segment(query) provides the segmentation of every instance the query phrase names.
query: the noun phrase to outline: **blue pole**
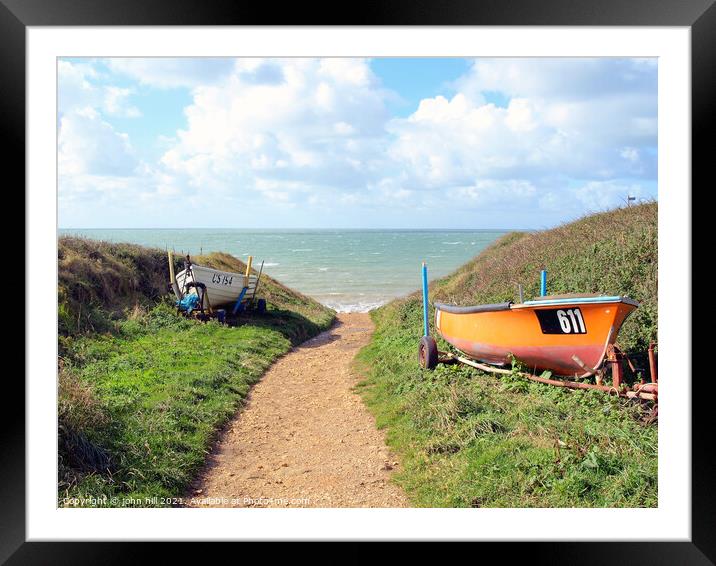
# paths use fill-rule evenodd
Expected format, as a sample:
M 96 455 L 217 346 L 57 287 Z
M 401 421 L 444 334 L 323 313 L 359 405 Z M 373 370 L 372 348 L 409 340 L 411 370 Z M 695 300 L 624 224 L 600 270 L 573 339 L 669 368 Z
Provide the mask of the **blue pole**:
M 541 274 L 541 289 L 540 293 L 543 297 L 547 295 L 547 271 L 542 269 Z
M 422 264 L 422 271 L 423 293 L 423 303 L 424 325 L 424 336 L 429 336 L 428 309 L 428 287 L 427 266 L 424 261 Z
M 241 303 L 248 289 L 248 287 L 243 287 L 237 300 L 232 311 L 233 316 L 234 315 L 239 311 L 241 307 Z

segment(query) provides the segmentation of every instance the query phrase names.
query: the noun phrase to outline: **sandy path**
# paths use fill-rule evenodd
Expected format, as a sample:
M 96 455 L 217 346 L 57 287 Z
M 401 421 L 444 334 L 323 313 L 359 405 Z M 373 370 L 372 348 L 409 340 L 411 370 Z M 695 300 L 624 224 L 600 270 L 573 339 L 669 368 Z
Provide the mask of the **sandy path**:
M 221 435 L 204 471 L 192 486 L 189 496 L 194 506 L 242 507 L 405 507 L 408 503 L 400 488 L 390 482 L 390 473 L 398 464 L 385 445 L 383 433 L 377 430 L 372 416 L 352 388 L 360 379 L 351 372 L 351 362 L 357 352 L 368 342 L 373 329 L 372 321 L 367 314 L 339 314 L 337 323 L 329 330 L 297 347 L 272 366 L 250 393 L 247 404 Z

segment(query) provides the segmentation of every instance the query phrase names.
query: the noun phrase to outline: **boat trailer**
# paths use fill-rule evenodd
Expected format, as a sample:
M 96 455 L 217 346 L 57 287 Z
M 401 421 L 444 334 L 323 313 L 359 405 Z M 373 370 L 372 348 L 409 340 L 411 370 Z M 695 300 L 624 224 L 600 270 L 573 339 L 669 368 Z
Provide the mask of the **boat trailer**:
M 656 372 L 654 345 L 653 342 L 649 348 L 649 359 L 652 370 L 650 382 L 642 382 L 635 384 L 630 390 L 623 381 L 623 366 L 624 360 L 631 364 L 627 357 L 615 347 L 612 354 L 606 361 L 611 367 L 612 377 L 612 386 L 601 384 L 601 377 L 597 375 L 597 384 L 559 379 L 548 378 L 525 372 L 517 372 L 480 363 L 458 354 L 436 350 L 437 356 L 437 363 L 448 364 L 461 363 L 475 368 L 485 372 L 516 375 L 537 382 L 554 386 L 575 389 L 588 389 L 597 390 L 622 397 L 658 401 L 658 384 Z M 421 339 L 420 359 L 421 367 L 429 368 L 425 359 L 423 343 Z
M 214 309 L 211 304 L 205 283 L 197 282 L 192 280 L 183 287 L 182 291 L 183 299 L 176 301 L 177 312 L 186 316 L 198 319 L 205 322 L 209 320 L 214 319 L 223 324 L 227 322 L 227 311 L 223 309 Z M 231 317 L 236 317 L 239 313 L 253 311 L 259 314 L 266 313 L 266 300 L 262 298 L 256 299 L 256 295 L 261 279 L 264 264 L 262 260 L 255 287 L 250 297 L 246 297 L 248 290 L 247 286 L 243 287 L 230 313 Z M 174 281 L 173 255 L 169 251 L 170 279 Z M 246 268 L 246 275 L 247 281 L 251 272 L 253 256 L 249 256 Z M 185 269 L 191 272 L 192 264 L 189 254 L 187 254 L 184 261 Z M 196 294 L 189 293 L 192 289 L 196 289 Z
M 626 354 L 614 344 L 609 344 L 606 349 L 606 355 L 601 368 L 583 368 L 588 371 L 585 375 L 595 375 L 596 384 L 591 383 L 544 377 L 531 373 L 487 365 L 453 352 L 440 351 L 434 338 L 430 335 L 427 266 L 423 261 L 422 268 L 422 277 L 424 334 L 421 339 L 418 354 L 420 366 L 425 369 L 433 369 L 439 364 L 464 364 L 489 373 L 516 375 L 537 382 L 564 388 L 597 390 L 624 398 L 648 400 L 658 403 L 658 381 L 656 351 L 656 343 L 652 341 L 648 348 L 649 374 L 650 382 L 639 381 L 630 388 L 624 382 L 624 363 L 628 365 L 632 371 L 636 373 L 636 368 Z M 612 385 L 604 385 L 603 380 L 607 365 L 611 369 Z M 544 295 L 546 284 L 546 271 L 541 273 L 541 287 Z M 579 363 L 579 358 L 574 356 L 575 361 Z

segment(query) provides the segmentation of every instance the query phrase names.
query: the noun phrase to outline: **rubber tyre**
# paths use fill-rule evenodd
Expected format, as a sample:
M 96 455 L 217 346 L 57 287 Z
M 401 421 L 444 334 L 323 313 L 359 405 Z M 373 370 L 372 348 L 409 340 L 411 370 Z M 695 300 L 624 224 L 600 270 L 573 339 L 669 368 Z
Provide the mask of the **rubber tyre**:
M 430 336 L 423 336 L 420 341 L 418 355 L 420 366 L 424 369 L 434 370 L 438 362 L 438 353 L 436 341 Z
M 257 313 L 262 314 L 266 313 L 266 300 L 262 298 L 263 299 L 258 299 L 257 303 L 256 308 Z

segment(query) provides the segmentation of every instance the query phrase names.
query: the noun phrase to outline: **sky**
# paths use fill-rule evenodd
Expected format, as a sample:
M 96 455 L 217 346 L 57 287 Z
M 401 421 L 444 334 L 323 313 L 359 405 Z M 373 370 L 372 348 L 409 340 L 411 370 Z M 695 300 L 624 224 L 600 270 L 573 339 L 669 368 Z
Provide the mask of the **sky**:
M 192 58 L 76 59 L 58 59 L 58 212 L 60 228 L 388 228 L 537 229 L 551 227 L 592 212 L 623 205 L 629 195 L 640 201 L 657 199 L 657 59 L 612 58 L 479 58 L 326 58 L 322 59 Z

